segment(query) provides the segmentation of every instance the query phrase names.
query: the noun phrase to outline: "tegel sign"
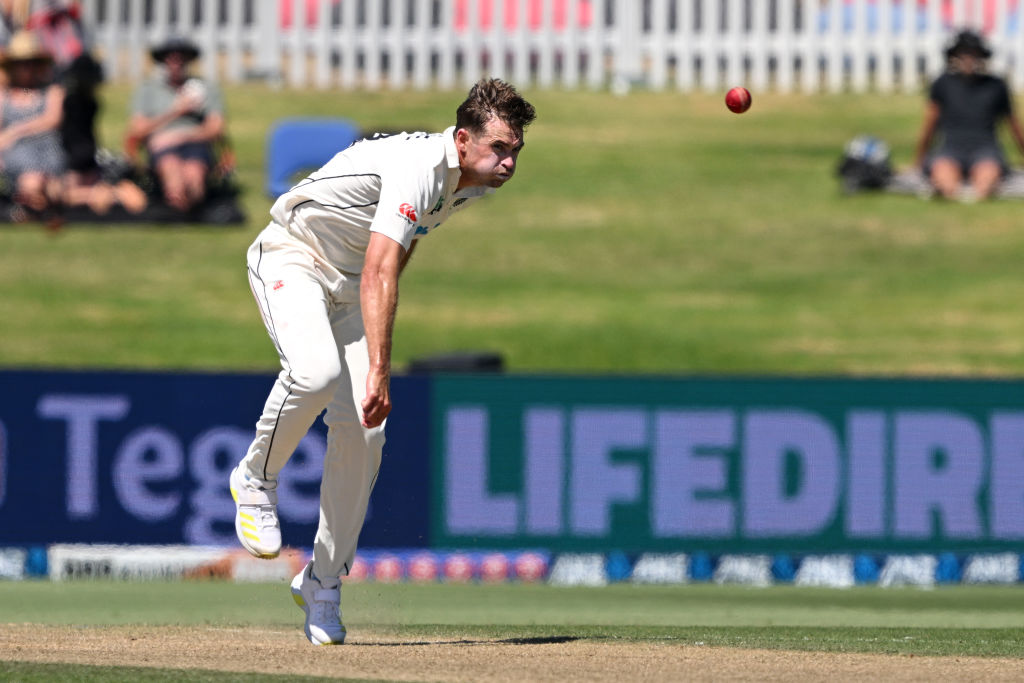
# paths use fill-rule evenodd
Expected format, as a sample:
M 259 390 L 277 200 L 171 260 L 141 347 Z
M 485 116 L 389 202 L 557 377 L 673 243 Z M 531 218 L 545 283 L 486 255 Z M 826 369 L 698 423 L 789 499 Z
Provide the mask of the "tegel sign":
M 569 549 L 697 549 L 743 551 L 928 550 L 1018 547 L 1024 536 L 1024 383 L 846 380 L 672 380 L 533 378 L 447 378 L 434 386 L 435 452 L 443 455 L 435 464 L 433 538 L 436 545 L 533 545 Z
M 234 507 L 227 485 L 227 475 L 246 451 L 274 376 L 217 374 L 0 372 L 0 451 L 0 546 L 54 542 L 234 545 Z M 423 513 L 427 508 L 426 379 L 395 378 L 392 393 L 395 409 L 389 421 L 385 457 L 362 540 L 364 546 L 404 547 L 428 543 Z M 278 491 L 284 543 L 297 547 L 310 547 L 319 517 L 319 491 L 326 430 L 319 421 L 307 435 L 280 476 Z

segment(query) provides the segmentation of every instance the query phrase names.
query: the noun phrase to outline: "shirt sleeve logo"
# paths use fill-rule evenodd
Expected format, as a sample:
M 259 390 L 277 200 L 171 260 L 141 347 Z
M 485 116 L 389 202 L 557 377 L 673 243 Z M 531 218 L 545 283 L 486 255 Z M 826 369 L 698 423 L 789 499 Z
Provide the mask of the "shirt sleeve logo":
M 407 219 L 411 223 L 417 223 L 417 216 L 415 208 L 410 203 L 402 203 L 398 209 L 398 213 Z

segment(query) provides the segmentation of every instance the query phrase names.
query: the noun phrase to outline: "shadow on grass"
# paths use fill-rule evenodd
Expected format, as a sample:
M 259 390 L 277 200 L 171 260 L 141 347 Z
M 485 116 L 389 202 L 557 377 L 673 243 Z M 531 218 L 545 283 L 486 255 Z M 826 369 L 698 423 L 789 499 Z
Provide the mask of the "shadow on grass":
M 576 636 L 544 636 L 542 637 L 526 637 L 491 640 L 462 639 L 454 640 L 393 642 L 383 643 L 355 643 L 347 644 L 346 647 L 397 647 L 443 645 L 493 645 L 497 644 L 528 645 L 558 644 L 577 641 L 583 639 Z

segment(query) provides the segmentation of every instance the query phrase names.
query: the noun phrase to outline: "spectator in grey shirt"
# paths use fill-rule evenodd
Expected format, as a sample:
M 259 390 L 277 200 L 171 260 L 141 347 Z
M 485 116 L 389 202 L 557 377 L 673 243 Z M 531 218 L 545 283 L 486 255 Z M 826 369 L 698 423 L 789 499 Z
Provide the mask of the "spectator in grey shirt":
M 157 64 L 154 75 L 142 83 L 133 97 L 128 145 L 144 145 L 152 168 L 162 190 L 164 202 L 185 213 L 205 200 L 207 175 L 214 163 L 214 143 L 224 134 L 225 122 L 223 102 L 219 89 L 212 83 L 190 75 L 189 65 L 200 56 L 199 48 L 186 38 L 172 38 L 151 49 L 152 58 Z

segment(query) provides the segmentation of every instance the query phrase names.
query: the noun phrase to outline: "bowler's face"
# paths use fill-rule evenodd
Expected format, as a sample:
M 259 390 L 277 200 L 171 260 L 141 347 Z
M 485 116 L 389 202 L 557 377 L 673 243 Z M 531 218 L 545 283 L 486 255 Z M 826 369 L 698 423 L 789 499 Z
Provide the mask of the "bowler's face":
M 500 187 L 514 175 L 518 156 L 524 144 L 522 131 L 515 130 L 505 122 L 493 116 L 485 125 L 483 132 L 476 134 L 461 128 L 457 130 L 455 138 L 460 160 L 461 175 L 458 187 L 485 186 L 496 188 Z

